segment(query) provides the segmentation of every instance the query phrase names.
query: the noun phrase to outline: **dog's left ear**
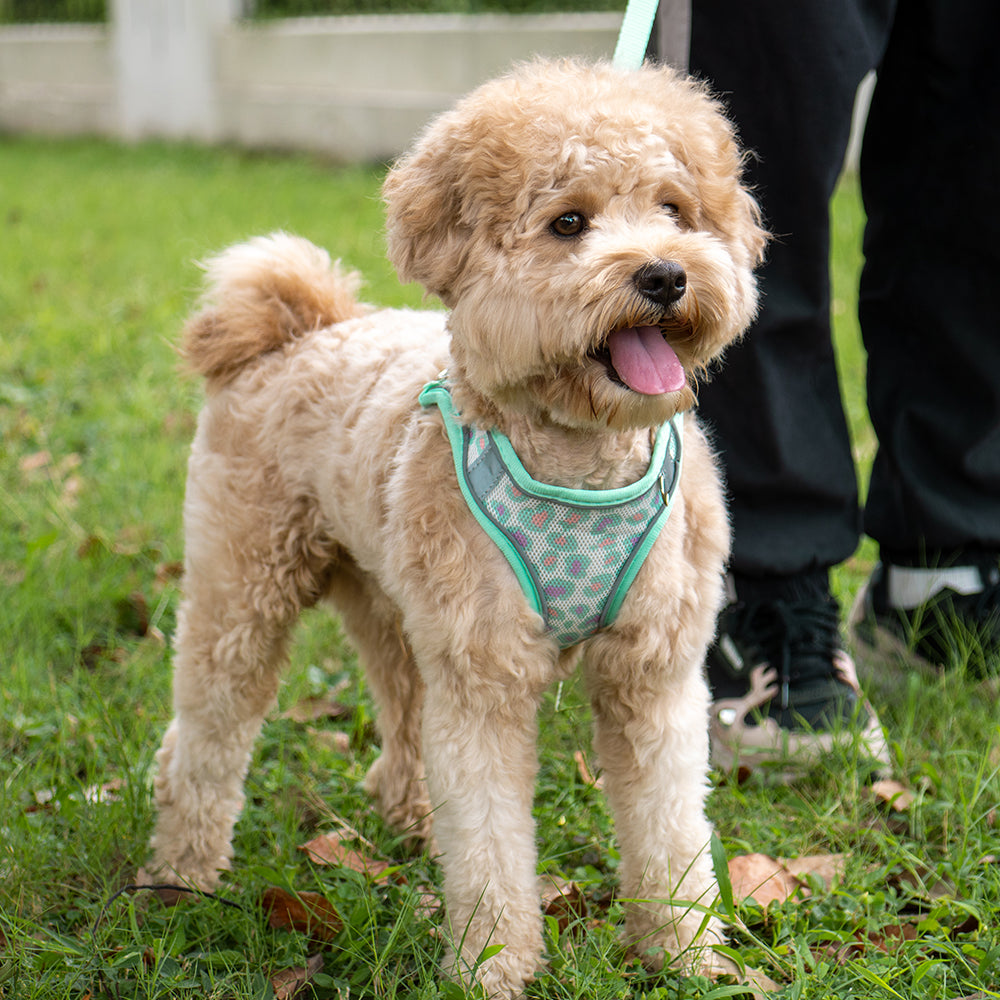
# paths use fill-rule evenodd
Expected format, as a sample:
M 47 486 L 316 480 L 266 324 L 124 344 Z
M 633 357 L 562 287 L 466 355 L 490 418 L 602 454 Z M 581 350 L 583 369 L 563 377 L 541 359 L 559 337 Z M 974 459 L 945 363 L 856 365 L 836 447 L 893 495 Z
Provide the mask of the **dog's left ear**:
M 691 86 L 707 98 L 710 114 L 702 118 L 703 129 L 690 138 L 687 147 L 690 158 L 689 167 L 698 180 L 702 214 L 709 228 L 722 234 L 731 248 L 742 248 L 747 256 L 741 263 L 753 267 L 762 263 L 770 235 L 762 225 L 762 213 L 756 199 L 743 182 L 743 169 L 746 159 L 754 154 L 741 152 L 735 131 L 720 103 L 710 97 L 707 90 L 692 82 Z
M 459 191 L 457 152 L 445 136 L 436 136 L 441 129 L 441 122 L 432 126 L 413 150 L 398 161 L 386 177 L 382 191 L 386 206 L 388 255 L 402 281 L 417 281 L 446 305 L 452 305 L 452 289 L 461 271 L 472 229 L 471 225 L 462 219 L 462 203 Z
M 757 200 L 749 190 L 740 184 L 735 215 L 737 222 L 735 235 L 743 243 L 753 266 L 760 265 L 764 259 L 766 247 L 772 235 L 763 227 L 762 212 Z

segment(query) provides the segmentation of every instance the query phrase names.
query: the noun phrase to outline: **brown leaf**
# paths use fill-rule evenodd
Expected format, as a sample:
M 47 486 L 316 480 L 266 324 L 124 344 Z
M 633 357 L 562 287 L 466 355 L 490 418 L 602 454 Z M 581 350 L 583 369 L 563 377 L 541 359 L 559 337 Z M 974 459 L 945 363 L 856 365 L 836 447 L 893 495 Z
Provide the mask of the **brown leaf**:
M 556 918 L 560 934 L 564 933 L 573 922 L 587 916 L 587 906 L 583 893 L 578 884 L 554 875 L 544 875 L 541 880 L 541 901 L 544 914 Z
M 868 795 L 879 800 L 896 812 L 904 812 L 908 810 L 916 798 L 913 792 L 901 783 L 892 779 L 881 779 L 873 782 L 866 791 Z
M 811 876 L 815 876 L 829 886 L 843 876 L 846 866 L 848 855 L 843 853 L 833 854 L 807 855 L 796 858 L 779 858 L 778 860 L 786 870 L 798 879 L 805 879 Z
M 939 877 L 932 869 L 926 866 L 920 865 L 910 869 L 904 870 L 888 879 L 890 883 L 907 890 L 915 896 L 934 902 L 943 899 L 954 898 L 958 895 L 955 885 L 948 879 Z
M 413 911 L 414 916 L 420 919 L 429 921 L 439 916 L 443 906 L 442 898 L 434 889 L 428 886 L 420 885 L 414 889 L 417 901 Z
M 855 931 L 851 940 L 819 941 L 815 947 L 815 953 L 841 965 L 871 950 L 887 953 L 893 951 L 899 942 L 916 940 L 918 934 L 914 924 L 889 924 L 877 932 Z
M 314 863 L 349 868 L 365 875 L 377 882 L 385 883 L 388 879 L 384 872 L 395 866 L 386 861 L 369 857 L 361 854 L 352 848 L 346 847 L 337 835 L 332 833 L 320 835 L 305 844 L 300 845 L 299 849 L 305 852 Z
M 287 969 L 277 973 L 271 978 L 271 983 L 274 993 L 275 1000 L 291 1000 L 300 994 L 323 968 L 323 958 L 321 954 L 315 954 L 308 957 L 306 966 Z
M 333 940 L 344 925 L 332 904 L 319 893 L 303 892 L 294 894 L 275 887 L 269 887 L 264 892 L 261 905 L 268 913 L 269 925 L 275 929 L 284 929 L 304 932 L 317 939 L 326 941 Z
M 800 879 L 793 874 L 779 861 L 764 854 L 756 853 L 731 857 L 728 865 L 734 898 L 741 899 L 752 898 L 765 909 L 773 901 L 783 902 L 800 892 L 808 895 L 808 890 Z

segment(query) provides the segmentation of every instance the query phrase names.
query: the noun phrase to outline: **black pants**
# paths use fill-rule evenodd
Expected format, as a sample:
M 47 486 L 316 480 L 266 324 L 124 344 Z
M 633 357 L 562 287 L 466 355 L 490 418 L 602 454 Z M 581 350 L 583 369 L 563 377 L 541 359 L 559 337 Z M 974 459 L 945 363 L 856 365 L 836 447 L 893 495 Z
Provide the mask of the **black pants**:
M 995 0 L 744 0 L 692 0 L 690 70 L 709 81 L 728 103 L 744 144 L 759 156 L 747 166 L 775 239 L 761 273 L 762 313 L 744 343 L 729 351 L 723 371 L 701 391 L 700 412 L 710 423 L 725 466 L 732 507 L 735 572 L 753 576 L 780 576 L 829 567 L 853 553 L 862 529 L 877 540 L 886 558 L 977 548 L 1000 548 L 1000 4 Z M 859 318 L 868 356 L 868 408 L 879 442 L 863 517 L 831 343 L 828 203 L 842 165 L 857 85 L 871 67 L 879 71 L 862 152 L 861 179 L 868 219 Z

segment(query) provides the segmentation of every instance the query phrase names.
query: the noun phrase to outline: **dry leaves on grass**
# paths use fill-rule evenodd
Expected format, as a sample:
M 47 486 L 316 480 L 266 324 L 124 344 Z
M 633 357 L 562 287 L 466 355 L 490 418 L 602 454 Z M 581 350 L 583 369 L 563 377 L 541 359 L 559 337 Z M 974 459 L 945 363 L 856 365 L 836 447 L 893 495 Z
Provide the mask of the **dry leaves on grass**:
M 320 835 L 299 847 L 316 864 L 328 866 L 345 867 L 365 875 L 376 882 L 385 883 L 398 866 L 390 862 L 368 856 L 346 845 L 340 835 L 333 833 Z
M 771 902 L 784 902 L 797 896 L 809 896 L 808 880 L 810 876 L 818 878 L 829 885 L 843 875 L 847 854 L 820 854 L 791 859 L 774 858 L 764 854 L 754 853 L 730 858 L 728 866 L 734 899 L 743 900 L 752 898 L 765 909 Z
M 864 791 L 867 796 L 883 803 L 895 812 L 903 812 L 908 811 L 916 799 L 914 792 L 898 781 L 890 779 L 876 780 Z
M 889 878 L 887 882 L 913 896 L 913 903 L 896 914 L 897 920 L 874 930 L 857 930 L 847 938 L 816 940 L 813 949 L 814 955 L 842 964 L 874 951 L 890 954 L 906 943 L 920 941 L 925 929 L 921 927 L 931 904 L 957 898 L 955 886 L 929 869 L 907 869 Z M 813 855 L 796 858 L 774 858 L 760 853 L 731 857 L 728 865 L 734 900 L 752 899 L 765 909 L 772 903 L 801 902 L 810 896 L 809 879 L 818 879 L 829 886 L 842 878 L 848 858 L 846 854 Z M 936 922 L 943 926 L 949 936 L 973 933 L 979 929 L 979 919 L 966 908 L 957 905 L 952 922 L 939 914 Z M 932 935 L 919 950 L 933 952 L 935 945 Z M 895 790 L 890 790 L 891 801 L 898 801 Z M 994 859 L 987 857 L 981 863 L 990 864 Z
M 267 912 L 269 924 L 273 929 L 301 931 L 316 940 L 327 941 L 333 940 L 343 927 L 343 922 L 333 905 L 321 894 L 313 892 L 300 892 L 294 893 L 275 887 L 269 887 L 264 892 L 262 899 L 262 908 Z
M 541 878 L 541 900 L 544 916 L 556 918 L 559 934 L 566 932 L 573 923 L 585 919 L 589 911 L 583 891 L 577 883 L 551 874 L 547 874 Z
M 281 971 L 272 976 L 271 983 L 274 994 L 274 1000 L 292 1000 L 300 994 L 304 995 L 310 984 L 318 973 L 322 971 L 324 962 L 321 954 L 315 954 L 308 957 L 306 965 Z
M 305 932 L 316 940 L 329 941 L 339 933 L 344 924 L 333 905 L 321 894 L 313 892 L 292 892 L 272 886 L 265 891 L 262 902 L 272 928 Z M 367 877 L 375 884 L 384 885 L 389 883 L 406 884 L 407 880 L 396 863 L 373 857 L 345 843 L 345 837 L 336 833 L 321 834 L 299 847 L 316 864 L 350 869 Z M 429 919 L 437 913 L 441 906 L 439 896 L 429 888 L 418 886 L 413 890 L 418 898 L 413 912 Z

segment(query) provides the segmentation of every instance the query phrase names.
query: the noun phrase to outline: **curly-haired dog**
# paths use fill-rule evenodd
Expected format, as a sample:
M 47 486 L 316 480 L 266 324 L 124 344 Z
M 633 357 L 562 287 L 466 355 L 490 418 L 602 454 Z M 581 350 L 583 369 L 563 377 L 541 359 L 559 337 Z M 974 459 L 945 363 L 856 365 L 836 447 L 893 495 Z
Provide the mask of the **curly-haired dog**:
M 480 979 L 492 996 L 518 996 L 539 965 L 542 945 L 532 813 L 537 711 L 544 689 L 582 663 L 595 721 L 595 742 L 617 826 L 628 943 L 654 963 L 676 956 L 691 967 L 707 961 L 691 944 L 719 940 L 719 927 L 690 903 L 710 904 L 717 893 L 706 848 L 707 690 L 701 667 L 721 600 L 729 534 L 716 467 L 696 420 L 674 418 L 694 405 L 696 378 L 749 323 L 757 307 L 753 271 L 766 241 L 754 200 L 741 185 L 741 160 L 730 125 L 702 87 L 663 67 L 629 71 L 572 62 L 534 62 L 483 86 L 435 121 L 385 180 L 390 256 L 403 279 L 420 281 L 449 311 L 377 310 L 356 301 L 356 281 L 305 240 L 279 234 L 232 247 L 209 262 L 205 306 L 186 328 L 183 354 L 207 379 L 207 395 L 190 461 L 185 509 L 186 572 L 176 637 L 175 716 L 158 756 L 158 819 L 149 874 L 211 887 L 232 859 L 231 840 L 253 741 L 274 699 L 290 630 L 303 607 L 329 599 L 367 666 L 383 747 L 366 783 L 388 822 L 427 838 L 434 826 L 455 950 L 448 971 Z M 488 942 L 503 948 L 473 969 Z

